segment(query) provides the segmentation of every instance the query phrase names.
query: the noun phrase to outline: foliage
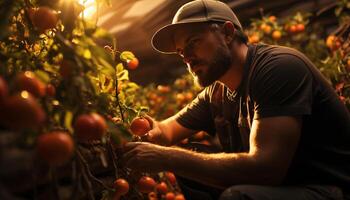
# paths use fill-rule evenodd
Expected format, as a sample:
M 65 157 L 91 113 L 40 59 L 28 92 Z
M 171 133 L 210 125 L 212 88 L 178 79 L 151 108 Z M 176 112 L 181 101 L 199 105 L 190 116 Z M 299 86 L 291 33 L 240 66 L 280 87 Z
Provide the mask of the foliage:
M 5 92 L 1 94 L 0 107 L 0 123 L 2 132 L 13 131 L 11 135 L 18 138 L 10 144 L 20 148 L 33 149 L 33 168 L 49 167 L 51 175 L 50 183 L 53 188 L 53 194 L 57 199 L 69 196 L 77 198 L 92 199 L 99 197 L 106 199 L 116 198 L 114 194 L 113 182 L 99 180 L 94 174 L 98 172 L 90 164 L 89 158 L 93 155 L 97 154 L 102 166 L 113 172 L 110 177 L 118 178 L 123 177 L 134 185 L 142 174 L 131 171 L 118 162 L 121 156 L 121 146 L 124 142 L 136 139 L 129 131 L 129 125 L 132 119 L 147 112 L 148 108 L 135 100 L 140 92 L 140 86 L 129 80 L 129 68 L 138 66 L 138 60 L 131 51 L 121 51 L 117 48 L 115 39 L 104 30 L 96 26 L 94 22 L 85 20 L 81 13 L 84 7 L 75 1 L 45 0 L 21 0 L 19 1 L 1 1 L 0 6 L 2 19 L 0 26 L 3 30 L 0 35 L 0 78 L 5 80 L 4 88 L 8 88 L 9 93 Z M 74 170 L 70 184 L 75 185 L 69 194 L 62 192 L 56 175 L 68 166 Z M 123 198 L 142 199 L 146 195 L 140 193 L 134 186 Z M 158 181 L 166 181 L 166 177 L 159 174 L 153 174 L 154 178 Z M 176 186 L 169 186 L 173 192 L 180 191 Z M 27 108 L 19 113 L 13 111 L 17 108 Z M 110 3 L 105 0 L 97 3 Z M 35 125 L 25 122 L 34 121 Z M 42 160 L 36 165 L 35 160 Z M 13 98 L 17 98 L 14 106 Z M 18 139 L 25 142 L 18 143 Z M 38 187 L 35 182 L 33 187 Z M 33 177 L 37 176 L 33 171 Z M 36 116 L 35 120 L 30 119 Z

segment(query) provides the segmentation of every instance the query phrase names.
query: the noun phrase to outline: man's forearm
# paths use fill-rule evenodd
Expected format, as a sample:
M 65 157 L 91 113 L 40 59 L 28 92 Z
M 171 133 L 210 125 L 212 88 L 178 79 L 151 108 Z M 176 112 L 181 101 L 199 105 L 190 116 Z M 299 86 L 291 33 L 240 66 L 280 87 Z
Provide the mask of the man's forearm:
M 224 188 L 236 184 L 276 184 L 276 180 L 273 180 L 270 175 L 274 172 L 262 165 L 251 155 L 247 153 L 229 153 L 207 154 L 195 152 L 188 150 L 175 147 L 170 147 L 165 153 L 165 157 L 166 157 L 164 165 L 168 170 L 180 175 L 202 183 L 205 183 L 212 186 Z

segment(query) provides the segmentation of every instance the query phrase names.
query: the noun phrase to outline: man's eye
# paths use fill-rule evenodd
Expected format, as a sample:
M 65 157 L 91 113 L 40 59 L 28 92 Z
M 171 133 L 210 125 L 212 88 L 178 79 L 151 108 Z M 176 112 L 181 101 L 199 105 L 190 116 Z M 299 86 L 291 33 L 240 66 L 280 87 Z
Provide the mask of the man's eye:
M 196 45 L 201 39 L 199 38 L 193 38 L 195 39 L 191 39 L 187 44 L 187 46 L 192 46 L 192 47 Z
M 189 52 L 194 49 L 194 47 L 202 40 L 199 38 L 196 38 L 189 40 L 186 45 L 183 51 L 183 52 L 187 53 L 185 52 Z

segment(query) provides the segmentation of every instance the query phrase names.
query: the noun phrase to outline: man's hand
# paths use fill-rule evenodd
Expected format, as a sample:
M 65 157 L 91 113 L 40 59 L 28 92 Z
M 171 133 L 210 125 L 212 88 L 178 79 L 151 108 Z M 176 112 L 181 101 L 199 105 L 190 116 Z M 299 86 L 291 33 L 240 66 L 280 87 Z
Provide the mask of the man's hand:
M 142 136 L 142 140 L 161 145 L 167 146 L 168 142 L 166 138 L 162 129 L 161 128 L 160 123 L 155 120 L 149 116 L 147 114 L 145 117 L 149 122 L 152 128 L 146 135 Z
M 166 160 L 164 152 L 168 149 L 167 148 L 154 144 L 146 142 L 130 142 L 125 144 L 124 149 L 124 154 L 122 160 L 121 160 L 124 165 L 129 168 L 140 171 L 145 172 L 157 172 L 164 171 L 164 161 Z
M 167 119 L 163 121 L 159 122 L 148 116 L 144 116 L 149 122 L 150 123 L 152 128 L 146 135 L 142 136 L 143 141 L 146 141 L 164 146 L 170 146 L 175 144 L 181 141 L 181 140 L 190 136 L 197 132 L 196 130 L 191 130 L 184 127 L 177 122 L 174 116 Z

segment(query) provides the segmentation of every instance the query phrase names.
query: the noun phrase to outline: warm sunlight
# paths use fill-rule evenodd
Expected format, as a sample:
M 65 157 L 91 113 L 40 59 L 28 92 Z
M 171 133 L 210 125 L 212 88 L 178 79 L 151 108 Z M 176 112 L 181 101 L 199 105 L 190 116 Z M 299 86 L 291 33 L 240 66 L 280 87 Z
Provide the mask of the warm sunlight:
M 92 19 L 92 18 L 95 14 L 97 10 L 96 5 L 96 4 L 95 0 L 78 0 L 79 3 L 85 7 L 85 8 L 83 12 L 84 18 L 88 19 Z

